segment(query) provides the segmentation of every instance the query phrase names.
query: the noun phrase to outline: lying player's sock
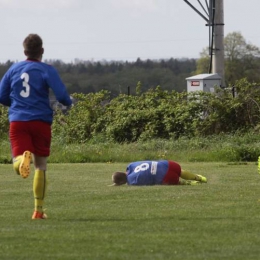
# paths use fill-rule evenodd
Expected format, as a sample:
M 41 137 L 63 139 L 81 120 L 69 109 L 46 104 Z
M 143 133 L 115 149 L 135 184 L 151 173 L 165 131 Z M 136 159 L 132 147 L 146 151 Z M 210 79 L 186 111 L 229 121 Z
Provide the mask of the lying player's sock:
M 186 180 L 193 180 L 198 181 L 203 183 L 207 183 L 207 178 L 201 175 L 197 175 L 190 172 L 186 170 L 182 170 L 181 172 L 181 176 L 180 177 Z
M 181 170 L 181 174 L 180 177 L 186 180 L 197 180 L 196 177 L 196 175 L 186 170 Z

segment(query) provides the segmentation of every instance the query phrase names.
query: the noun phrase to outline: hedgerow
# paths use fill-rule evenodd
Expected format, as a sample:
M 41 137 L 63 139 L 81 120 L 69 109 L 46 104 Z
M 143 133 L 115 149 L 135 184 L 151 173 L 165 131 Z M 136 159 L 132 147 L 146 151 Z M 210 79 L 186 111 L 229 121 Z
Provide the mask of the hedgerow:
M 8 115 L 8 111 L 7 107 L 1 106 L 0 104 L 0 139 L 6 136 L 8 132 L 9 126 Z
M 52 128 L 54 138 L 66 143 L 84 143 L 90 140 L 106 140 L 119 143 L 141 141 L 145 141 L 158 138 L 163 139 L 177 139 L 181 137 L 200 137 L 226 133 L 230 134 L 238 131 L 245 132 L 252 129 L 258 132 L 260 117 L 260 87 L 255 83 L 248 82 L 246 78 L 236 82 L 236 95 L 234 96 L 230 89 L 217 89 L 216 93 L 201 92 L 181 93 L 174 91 L 161 90 L 160 86 L 154 89 L 141 93 L 141 86 L 138 82 L 135 95 L 131 95 L 121 94 L 115 98 L 111 98 L 110 93 L 104 90 L 96 93 L 84 94 L 72 94 L 77 102 L 70 110 L 65 113 L 58 110 L 56 111 Z M 0 106 L 0 137 L 8 132 L 7 108 Z

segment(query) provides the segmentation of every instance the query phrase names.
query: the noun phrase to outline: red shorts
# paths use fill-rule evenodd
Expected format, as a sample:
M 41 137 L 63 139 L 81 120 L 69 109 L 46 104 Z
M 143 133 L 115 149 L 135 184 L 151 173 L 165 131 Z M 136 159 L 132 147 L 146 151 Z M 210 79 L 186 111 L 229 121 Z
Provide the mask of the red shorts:
M 179 164 L 173 161 L 169 161 L 169 167 L 167 172 L 163 180 L 163 183 L 161 184 L 173 185 L 177 185 L 179 182 L 179 178 L 181 174 L 181 168 Z
M 48 157 L 50 155 L 51 135 L 51 125 L 45 122 L 39 121 L 18 121 L 10 123 L 9 135 L 11 146 L 12 152 L 12 156 L 15 157 L 24 153 L 24 151 L 29 151 L 38 156 Z

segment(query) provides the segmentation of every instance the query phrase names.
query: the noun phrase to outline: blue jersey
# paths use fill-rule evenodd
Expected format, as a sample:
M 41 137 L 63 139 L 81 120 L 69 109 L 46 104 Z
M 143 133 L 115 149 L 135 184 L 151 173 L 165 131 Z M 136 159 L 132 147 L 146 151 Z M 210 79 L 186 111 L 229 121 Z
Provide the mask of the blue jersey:
M 127 184 L 130 185 L 158 185 L 162 184 L 165 176 L 169 168 L 169 161 L 165 160 L 162 160 L 158 161 L 141 161 L 130 163 L 127 167 L 126 171 L 127 177 Z
M 13 64 L 3 77 L 0 83 L 0 103 L 9 107 L 9 122 L 18 121 L 25 121 L 40 120 L 48 123 L 52 123 L 53 117 L 53 111 L 50 106 L 49 99 L 49 89 L 51 89 L 59 102 L 66 106 L 73 104 L 56 70 L 51 66 L 43 62 L 32 60 L 28 60 Z

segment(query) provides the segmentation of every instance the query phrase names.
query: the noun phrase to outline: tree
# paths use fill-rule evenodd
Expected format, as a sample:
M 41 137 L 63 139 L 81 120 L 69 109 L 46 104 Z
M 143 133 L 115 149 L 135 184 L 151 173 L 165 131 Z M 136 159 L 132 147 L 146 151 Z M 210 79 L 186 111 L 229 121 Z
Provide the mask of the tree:
M 204 48 L 200 54 L 200 59 L 198 59 L 196 64 L 197 64 L 196 68 L 195 75 L 197 74 L 208 73 L 209 64 L 210 60 L 209 53 L 207 48 Z
M 225 58 L 226 72 L 225 70 L 226 79 L 230 84 L 234 84 L 236 81 L 246 77 L 251 81 L 260 81 L 259 73 L 258 73 L 260 61 L 259 59 L 260 51 L 258 47 L 251 44 L 247 43 L 244 37 L 238 32 L 228 33 L 224 40 L 225 48 Z
M 224 39 L 225 59 L 225 72 L 226 86 L 235 84 L 236 81 L 246 77 L 249 81 L 260 82 L 260 77 L 258 72 L 260 63 L 260 50 L 257 46 L 247 43 L 245 39 L 240 32 L 233 32 L 226 35 Z M 196 74 L 207 73 L 208 71 L 210 59 L 207 48 L 204 48 L 200 55 L 202 56 L 197 61 L 197 65 Z

